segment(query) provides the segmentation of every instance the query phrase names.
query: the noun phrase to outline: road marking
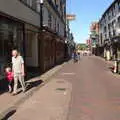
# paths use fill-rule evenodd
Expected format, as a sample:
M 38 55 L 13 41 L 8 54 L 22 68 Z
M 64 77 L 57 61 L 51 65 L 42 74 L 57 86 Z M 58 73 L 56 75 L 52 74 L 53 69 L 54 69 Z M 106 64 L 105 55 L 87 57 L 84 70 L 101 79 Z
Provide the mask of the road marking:
M 62 75 L 75 75 L 77 73 L 62 73 Z

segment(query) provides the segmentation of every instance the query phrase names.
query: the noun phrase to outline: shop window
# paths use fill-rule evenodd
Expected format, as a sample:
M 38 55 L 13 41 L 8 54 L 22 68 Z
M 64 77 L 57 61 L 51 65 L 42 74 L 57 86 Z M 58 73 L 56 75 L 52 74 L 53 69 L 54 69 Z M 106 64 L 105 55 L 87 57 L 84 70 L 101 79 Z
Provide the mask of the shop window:
M 21 1 L 26 5 L 37 11 L 37 0 L 19 0 Z
M 55 18 L 55 33 L 57 29 L 56 30 L 57 26 L 56 28 L 57 23 L 56 25 L 57 21 Z
M 51 29 L 52 25 L 52 17 L 50 13 L 48 13 L 48 25 Z
M 118 10 L 120 13 L 120 2 L 118 0 Z
M 4 71 L 2 70 L 1 69 L 4 67 L 1 67 L 7 64 L 11 63 L 11 56 L 12 58 L 11 53 L 12 49 L 16 48 L 17 49 L 22 53 L 23 53 L 23 25 L 21 23 L 17 22 L 14 21 L 1 16 L 0 17 L 1 22 L 0 20 L 0 71 Z
M 34 33 L 30 31 L 27 31 L 26 34 L 26 57 L 32 57 L 32 44 L 34 37 Z
M 58 34 L 60 29 L 59 26 L 60 28 L 59 24 L 60 23 L 57 24 L 58 32 Z
M 118 23 L 117 24 L 120 29 L 120 17 L 118 17 Z

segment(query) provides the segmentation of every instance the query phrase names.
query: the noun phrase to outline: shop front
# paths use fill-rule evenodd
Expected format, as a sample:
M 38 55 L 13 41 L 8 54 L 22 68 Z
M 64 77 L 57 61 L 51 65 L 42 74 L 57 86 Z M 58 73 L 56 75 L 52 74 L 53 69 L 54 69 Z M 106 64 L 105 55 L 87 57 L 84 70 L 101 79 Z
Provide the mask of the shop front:
M 65 48 L 64 44 L 61 39 L 57 34 L 50 31 L 46 29 L 44 30 L 40 33 L 39 40 L 40 38 L 39 42 L 40 40 L 40 58 L 39 60 L 41 71 L 44 72 L 49 69 L 56 65 L 57 64 L 61 63 L 63 61 L 64 57 Z
M 63 39 L 59 39 L 61 38 L 57 39 L 56 52 L 56 63 L 59 64 L 62 62 L 63 62 L 65 54 L 65 42 L 64 44 Z
M 56 39 L 54 38 L 56 38 L 53 33 L 51 33 L 47 31 L 46 31 L 41 34 L 44 36 L 41 37 L 43 46 L 41 46 L 43 52 L 41 58 L 42 71 L 45 71 L 49 69 L 55 65 L 56 63 Z
M 34 26 L 29 24 L 25 24 L 25 55 L 26 65 L 28 69 L 28 71 L 36 71 L 36 70 L 38 71 L 40 67 L 38 60 L 39 58 L 39 51 L 40 47 L 39 49 L 39 43 L 38 45 L 39 41 L 39 36 L 38 38 L 39 34 L 39 28 L 38 28 Z
M 107 61 L 110 61 L 112 59 L 113 55 L 113 50 L 111 41 L 107 39 L 105 42 L 104 47 L 104 56 Z
M 23 41 L 24 33 L 23 34 L 24 25 L 22 23 L 12 19 L 7 18 L 9 17 L 5 17 L 1 15 L 0 16 L 0 74 L 3 74 L 4 70 L 4 67 L 8 65 L 9 64 L 11 64 L 11 53 L 12 49 L 18 49 L 23 56 L 24 54 L 24 39 Z

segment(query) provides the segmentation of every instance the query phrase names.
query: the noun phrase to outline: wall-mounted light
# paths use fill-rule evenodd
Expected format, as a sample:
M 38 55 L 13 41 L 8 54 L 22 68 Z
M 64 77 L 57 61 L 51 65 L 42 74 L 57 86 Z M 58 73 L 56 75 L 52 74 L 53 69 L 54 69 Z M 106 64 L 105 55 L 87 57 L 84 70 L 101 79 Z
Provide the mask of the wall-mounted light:
M 40 0 L 40 4 L 43 4 L 44 0 Z

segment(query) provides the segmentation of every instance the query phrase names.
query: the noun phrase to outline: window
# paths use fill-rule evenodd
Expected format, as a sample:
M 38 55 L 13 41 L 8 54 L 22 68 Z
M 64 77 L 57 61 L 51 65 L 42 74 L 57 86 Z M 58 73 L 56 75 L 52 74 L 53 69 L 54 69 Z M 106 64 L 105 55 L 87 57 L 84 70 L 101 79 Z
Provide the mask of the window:
M 116 30 L 113 30 L 113 36 L 117 35 L 116 34 Z
M 26 31 L 26 49 L 27 47 L 26 52 L 26 56 L 28 57 L 32 57 L 32 44 L 34 37 L 34 33 L 30 31 Z
M 108 29 L 110 32 L 111 27 L 110 23 L 109 25 L 108 23 Z
M 32 8 L 36 10 L 37 10 L 37 1 L 36 0 L 32 0 Z
M 21 1 L 27 5 L 28 6 L 37 11 L 37 0 L 19 0 Z
M 55 0 L 55 5 L 56 9 L 58 9 L 58 5 L 57 0 Z
M 55 6 L 57 4 L 57 0 L 55 0 Z
M 120 16 L 118 19 L 118 23 L 117 24 L 120 29 Z
M 56 25 L 57 21 L 55 18 L 55 33 L 56 31 L 56 27 L 57 23 Z
M 118 10 L 120 13 L 120 1 L 118 1 Z
M 105 26 L 104 28 L 104 32 L 106 33 L 107 32 L 107 28 Z
M 60 28 L 59 27 L 59 22 L 57 25 L 58 31 L 58 33 Z
M 103 38 L 102 37 L 102 33 L 100 35 L 101 43 L 102 45 Z
M 48 25 L 51 29 L 52 25 L 52 18 L 51 13 L 48 13 Z
M 107 34 L 105 34 L 105 39 L 107 39 Z
M 111 20 L 111 11 L 109 11 L 108 16 L 108 20 Z

